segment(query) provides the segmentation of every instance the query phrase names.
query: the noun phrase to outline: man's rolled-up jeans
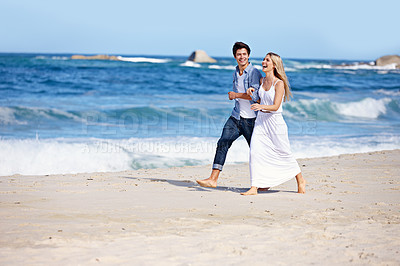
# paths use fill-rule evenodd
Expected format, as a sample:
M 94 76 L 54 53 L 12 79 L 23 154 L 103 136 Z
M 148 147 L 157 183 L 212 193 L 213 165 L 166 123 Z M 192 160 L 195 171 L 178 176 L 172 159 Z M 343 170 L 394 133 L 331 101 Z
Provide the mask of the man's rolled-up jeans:
M 242 117 L 238 120 L 231 116 L 227 121 L 224 126 L 221 136 L 217 144 L 216 154 L 215 155 L 213 165 L 213 169 L 217 169 L 222 171 L 223 166 L 225 162 L 228 150 L 234 141 L 239 137 L 243 135 L 247 142 L 250 147 L 250 143 L 255 121 L 256 118 L 242 118 Z

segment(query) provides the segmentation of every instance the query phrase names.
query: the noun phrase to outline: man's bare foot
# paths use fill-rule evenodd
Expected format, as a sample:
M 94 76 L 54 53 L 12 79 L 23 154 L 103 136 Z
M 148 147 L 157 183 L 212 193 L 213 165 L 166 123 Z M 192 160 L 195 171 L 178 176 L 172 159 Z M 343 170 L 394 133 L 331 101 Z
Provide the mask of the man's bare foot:
M 241 195 L 257 195 L 257 187 L 251 187 L 247 192 L 241 193 Z
M 196 181 L 199 185 L 203 187 L 207 187 L 216 188 L 217 186 L 217 181 L 213 180 L 215 179 L 208 178 L 207 179 L 201 180 L 196 180 Z
M 219 175 L 221 171 L 222 170 L 214 169 L 213 169 L 209 178 L 202 180 L 196 180 L 196 181 L 199 185 L 203 187 L 207 187 L 216 188 L 217 186 L 217 182 Z
M 258 188 L 258 191 L 262 192 L 263 191 L 267 191 L 271 188 L 267 187 L 265 188 Z

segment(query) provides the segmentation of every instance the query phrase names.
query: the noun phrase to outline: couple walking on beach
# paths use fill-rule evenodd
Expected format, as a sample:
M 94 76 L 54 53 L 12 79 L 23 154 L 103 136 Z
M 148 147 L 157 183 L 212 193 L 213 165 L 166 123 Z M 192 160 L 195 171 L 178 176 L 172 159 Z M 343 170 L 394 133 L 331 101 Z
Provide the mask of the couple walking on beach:
M 231 115 L 225 124 L 220 138 L 218 142 L 212 170 L 210 177 L 203 180 L 197 180 L 198 184 L 204 187 L 216 187 L 218 178 L 224 164 L 228 150 L 236 139 L 243 135 L 250 147 L 250 158 L 249 162 L 250 168 L 251 188 L 241 195 L 256 195 L 258 191 L 265 190 L 283 183 L 295 177 L 297 182 L 298 193 L 305 193 L 305 181 L 296 160 L 291 153 L 287 127 L 282 115 L 282 102 L 291 96 L 289 85 L 280 56 L 271 52 L 266 55 L 262 62 L 262 71 L 267 75 L 263 78 L 260 72 L 249 62 L 250 50 L 249 46 L 242 42 L 236 42 L 233 47 L 233 54 L 238 64 L 233 77 L 233 90 L 228 93 L 230 100 L 235 100 L 235 105 Z

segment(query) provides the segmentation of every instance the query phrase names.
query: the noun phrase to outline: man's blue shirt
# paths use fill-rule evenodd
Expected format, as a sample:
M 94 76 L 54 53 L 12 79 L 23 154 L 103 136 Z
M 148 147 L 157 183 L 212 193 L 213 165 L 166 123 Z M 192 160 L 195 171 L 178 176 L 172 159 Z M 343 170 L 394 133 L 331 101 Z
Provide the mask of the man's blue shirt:
M 251 95 L 252 100 L 250 101 L 252 105 L 253 104 L 259 100 L 258 92 L 260 85 L 259 83 L 262 76 L 258 69 L 256 69 L 250 62 L 249 64 L 243 72 L 244 78 L 244 87 L 246 92 L 248 90 L 247 89 L 251 87 L 255 89 L 252 96 Z M 238 99 L 235 99 L 235 106 L 233 110 L 232 111 L 232 115 L 235 119 L 240 120 L 240 105 Z M 237 93 L 238 93 L 238 85 L 237 76 L 239 73 L 239 68 L 240 67 L 236 66 L 236 70 L 233 75 L 233 91 Z

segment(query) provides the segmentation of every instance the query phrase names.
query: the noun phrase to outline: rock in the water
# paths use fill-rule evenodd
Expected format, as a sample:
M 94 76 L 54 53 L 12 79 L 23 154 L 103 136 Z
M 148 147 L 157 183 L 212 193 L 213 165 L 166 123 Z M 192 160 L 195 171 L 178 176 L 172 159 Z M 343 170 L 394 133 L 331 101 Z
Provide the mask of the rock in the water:
M 396 68 L 400 68 L 400 56 L 396 55 L 386 55 L 388 56 L 383 56 L 379 58 L 375 61 L 375 65 L 378 66 L 384 66 L 392 64 L 396 64 Z
M 217 61 L 209 56 L 208 56 L 206 52 L 202 50 L 196 50 L 189 56 L 188 61 L 191 61 L 201 63 L 213 63 L 217 62 Z
M 101 55 L 88 56 L 80 55 L 75 55 L 71 56 L 71 59 L 76 59 L 93 60 L 114 60 L 118 61 L 120 60 L 117 56 Z

